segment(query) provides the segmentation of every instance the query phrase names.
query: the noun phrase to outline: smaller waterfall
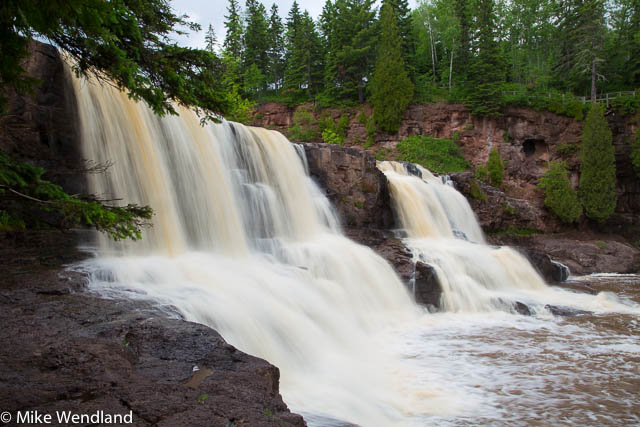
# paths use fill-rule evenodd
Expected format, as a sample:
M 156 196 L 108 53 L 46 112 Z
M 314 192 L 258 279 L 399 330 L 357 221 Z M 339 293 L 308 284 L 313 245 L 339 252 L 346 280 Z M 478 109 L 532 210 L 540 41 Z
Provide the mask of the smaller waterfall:
M 420 166 L 388 161 L 379 163 L 378 167 L 388 178 L 397 215 L 408 236 L 404 242 L 413 252 L 415 261 L 421 261 L 434 266 L 443 290 L 442 305 L 446 311 L 474 311 L 513 310 L 514 298 L 529 300 L 526 291 L 542 290 L 547 287 L 543 280 L 525 258 L 514 250 L 507 247 L 496 248 L 486 245 L 483 234 L 472 210 L 465 197 L 455 189 L 449 180 L 434 175 Z M 519 297 L 514 295 L 514 291 L 523 293 Z

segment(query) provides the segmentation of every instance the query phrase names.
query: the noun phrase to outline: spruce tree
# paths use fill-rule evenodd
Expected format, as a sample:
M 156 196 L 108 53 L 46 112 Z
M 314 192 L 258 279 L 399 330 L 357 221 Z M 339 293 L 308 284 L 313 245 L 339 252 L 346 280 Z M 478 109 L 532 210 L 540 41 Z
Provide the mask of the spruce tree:
M 268 37 L 268 41 L 269 75 L 270 83 L 276 91 L 282 86 L 285 63 L 284 62 L 284 26 L 278 12 L 278 6 L 274 3 L 271 8 L 269 20 Z
M 538 185 L 545 193 L 544 205 L 548 208 L 564 223 L 571 223 L 577 221 L 582 214 L 582 207 L 578 199 L 578 195 L 572 187 L 567 174 L 566 166 L 564 162 L 552 162 L 549 169 L 541 179 Z
M 224 24 L 226 28 L 226 36 L 223 45 L 226 54 L 237 60 L 241 60 L 243 49 L 243 28 L 238 0 L 229 0 L 229 6 L 227 7 L 228 15 L 225 15 L 226 20 Z
M 394 15 L 396 19 L 397 30 L 402 41 L 402 56 L 408 73 L 413 82 L 414 80 L 417 42 L 413 28 L 411 13 L 408 2 L 408 0 L 383 0 L 382 4 L 383 8 L 386 4 L 392 6 Z
M 453 58 L 454 63 L 453 70 L 454 74 L 458 76 L 457 83 L 465 82 L 469 69 L 471 54 L 471 29 L 470 2 L 469 0 L 453 0 L 454 6 L 454 13 L 458 21 L 459 27 L 459 42 Z
M 206 50 L 214 54 L 217 43 L 217 38 L 214 30 L 212 25 L 210 23 L 207 31 L 205 35 L 205 44 Z
M 402 40 L 397 30 L 396 19 L 393 13 L 393 7 L 388 4 L 384 4 L 381 11 L 380 22 L 381 32 L 378 51 L 378 58 L 376 62 L 371 88 L 374 111 L 374 119 L 378 127 L 385 132 L 394 133 L 399 129 L 405 110 L 413 96 L 413 85 L 405 68 L 402 56 Z
M 269 43 L 268 24 L 265 6 L 256 0 L 247 0 L 246 5 L 246 20 L 247 24 L 244 35 L 244 47 L 243 64 L 245 75 L 245 81 L 251 81 L 252 86 L 244 88 L 252 92 L 266 89 L 266 77 L 269 72 L 269 60 L 268 53 Z
M 615 189 L 616 179 L 615 156 L 611 131 L 605 118 L 603 110 L 599 105 L 593 103 L 584 124 L 582 135 L 582 145 L 580 172 L 579 191 L 580 198 L 584 208 L 586 217 L 601 222 L 605 221 L 614 212 L 616 205 L 616 198 Z
M 471 62 L 469 78 L 468 104 L 474 115 L 480 115 L 493 116 L 498 115 L 502 105 L 502 87 L 505 81 L 505 60 L 495 36 L 495 25 L 494 0 L 477 0 L 477 20 L 478 32 L 476 45 L 477 55 Z
M 375 56 L 376 29 L 375 24 L 375 12 L 373 8 L 373 0 L 336 0 L 333 5 L 335 18 L 331 27 L 327 58 L 327 66 L 325 74 L 325 83 L 329 98 L 336 100 L 347 100 L 365 102 L 365 90 L 374 64 Z

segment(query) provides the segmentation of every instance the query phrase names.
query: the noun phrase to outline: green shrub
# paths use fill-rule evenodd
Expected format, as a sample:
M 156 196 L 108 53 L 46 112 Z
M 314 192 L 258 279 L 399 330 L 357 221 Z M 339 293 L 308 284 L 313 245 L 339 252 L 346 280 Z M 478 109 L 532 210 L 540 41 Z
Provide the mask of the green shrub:
M 318 127 L 312 112 L 308 109 L 302 108 L 294 113 L 292 120 L 292 126 L 289 130 L 288 137 L 294 141 L 301 141 L 305 142 L 310 141 L 317 140 L 319 135 Z
M 373 116 L 368 119 L 367 125 L 366 123 L 367 140 L 367 144 L 370 144 L 372 147 L 375 143 L 375 137 L 377 133 L 377 128 Z
M 556 150 L 556 151 L 560 156 L 565 157 L 569 157 L 574 154 L 578 152 L 580 150 L 580 146 L 578 143 L 572 142 L 571 143 L 567 143 L 559 145 Z
M 470 164 L 463 158 L 457 145 L 452 139 L 440 139 L 429 136 L 412 136 L 401 141 L 397 146 L 401 160 L 413 163 L 419 164 L 433 172 L 442 173 L 461 172 L 470 169 Z
M 583 127 L 580 172 L 579 195 L 587 217 L 603 223 L 614 211 L 616 206 L 615 186 L 616 182 L 615 155 L 612 140 L 612 134 L 604 115 L 604 110 L 596 104 L 591 106 Z
M 470 183 L 470 196 L 475 199 L 487 202 L 487 196 L 478 183 L 477 179 L 472 179 Z
M 629 95 L 618 97 L 614 99 L 610 102 L 611 108 L 617 112 L 622 115 L 629 115 L 634 114 L 640 111 L 640 91 L 636 91 L 636 96 Z
M 348 114 L 344 113 L 340 115 L 340 117 L 336 126 L 336 134 L 343 138 L 344 139 L 346 138 L 348 129 L 350 124 L 350 120 Z
M 367 114 L 363 111 L 361 110 L 359 115 L 358 118 L 358 123 L 362 125 L 366 125 L 368 122 L 368 118 Z
M 503 212 L 504 212 L 510 215 L 515 215 L 515 208 L 508 203 L 506 202 L 504 202 L 502 208 L 503 206 Z
M 575 120 L 582 121 L 584 118 L 584 110 L 585 106 L 581 101 L 573 97 L 567 102 L 566 107 L 566 115 L 575 119 Z
M 325 129 L 322 133 L 322 139 L 325 143 L 341 145 L 343 144 L 343 139 L 333 131 L 329 129 Z
M 538 187 L 544 191 L 545 195 L 544 204 L 548 208 L 564 223 L 571 223 L 577 221 L 583 212 L 577 194 L 572 187 L 567 174 L 566 165 L 562 162 L 551 162 L 550 167 L 540 181 Z
M 491 185 L 498 187 L 502 184 L 504 176 L 504 166 L 499 153 L 496 147 L 493 147 L 489 153 L 489 157 L 487 163 L 487 169 L 490 180 Z
M 476 179 L 482 182 L 487 183 L 489 182 L 489 174 L 487 169 L 486 166 L 477 166 L 475 170 L 474 175 Z
M 376 151 L 376 160 L 380 161 L 384 161 L 387 160 L 386 157 L 388 153 L 386 149 L 385 148 L 381 148 Z

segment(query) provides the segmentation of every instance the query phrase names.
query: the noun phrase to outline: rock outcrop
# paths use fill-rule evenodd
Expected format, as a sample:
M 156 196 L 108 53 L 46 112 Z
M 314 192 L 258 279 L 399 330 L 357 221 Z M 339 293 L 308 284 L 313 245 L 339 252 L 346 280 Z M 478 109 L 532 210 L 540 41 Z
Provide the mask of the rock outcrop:
M 74 249 L 61 247 L 65 236 L 57 232 L 24 232 L 0 234 L 0 267 L 3 273 L 0 283 L 0 341 L 0 408 L 15 415 L 17 410 L 52 414 L 59 410 L 90 414 L 100 410 L 107 414 L 132 414 L 134 426 L 167 426 L 242 425 L 305 426 L 302 417 L 289 412 L 279 393 L 279 369 L 265 361 L 238 351 L 213 330 L 205 326 L 169 317 L 152 306 L 141 301 L 101 299 L 85 291 L 86 279 L 82 274 L 61 270 L 60 262 L 67 262 L 78 254 Z
M 8 114 L 0 116 L 0 150 L 17 160 L 26 160 L 45 169 L 46 178 L 63 187 L 67 192 L 74 194 L 87 192 L 86 168 L 90 166 L 83 161 L 78 136 L 76 106 L 69 76 L 66 71 L 62 60 L 56 48 L 39 42 L 32 42 L 29 49 L 31 53 L 22 66 L 30 76 L 39 79 L 42 83 L 35 87 L 33 96 L 21 95 L 13 91 L 8 92 Z
M 457 190 L 461 192 L 468 200 L 481 226 L 485 232 L 491 232 L 513 228 L 533 230 L 544 232 L 553 232 L 559 230 L 561 226 L 557 219 L 547 210 L 527 200 L 507 196 L 502 190 L 477 180 L 471 172 L 451 174 L 451 177 Z
M 372 154 L 358 149 L 329 144 L 318 143 L 304 145 L 310 174 L 325 191 L 326 195 L 336 208 L 344 226 L 348 227 L 391 228 L 393 221 L 389 192 L 387 188 L 387 181 L 383 173 L 376 168 L 376 159 Z
M 613 238 L 609 235 L 594 235 L 587 233 L 573 233 L 543 234 L 524 237 L 520 236 L 500 235 L 488 236 L 491 243 L 514 246 L 535 261 L 536 256 L 531 254 L 546 254 L 553 260 L 568 266 L 572 275 L 582 275 L 601 272 L 618 273 L 634 273 L 640 271 L 640 251 L 618 238 Z M 539 270 L 544 273 L 544 267 L 537 263 Z

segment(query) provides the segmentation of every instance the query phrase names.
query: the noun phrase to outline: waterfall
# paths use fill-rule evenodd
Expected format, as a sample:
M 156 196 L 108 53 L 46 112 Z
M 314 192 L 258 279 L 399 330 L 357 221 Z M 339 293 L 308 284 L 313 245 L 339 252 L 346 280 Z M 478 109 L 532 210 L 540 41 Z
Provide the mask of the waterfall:
M 420 166 L 388 161 L 378 163 L 378 168 L 385 173 L 389 181 L 395 210 L 402 226 L 408 235 L 405 242 L 414 255 L 414 259 L 434 266 L 443 291 L 442 296 L 442 307 L 448 311 L 487 311 L 500 310 L 513 311 L 516 301 L 530 302 L 536 291 L 546 290 L 547 286 L 526 258 L 511 248 L 487 246 L 481 229 L 465 197 L 454 188 L 450 181 L 435 176 Z
M 148 205 L 154 209 L 153 227 L 144 230 L 141 242 L 114 242 L 102 236 L 98 241 L 98 257 L 85 263 L 92 289 L 104 294 L 154 300 L 158 305 L 176 308 L 184 318 L 211 326 L 242 351 L 264 358 L 281 369 L 281 393 L 291 408 L 311 417 L 320 416 L 363 425 L 406 425 L 409 416 L 450 413 L 454 404 L 437 386 L 415 381 L 402 356 L 387 345 L 395 329 L 415 322 L 426 313 L 415 304 L 389 264 L 371 250 L 349 240 L 341 234 L 339 222 L 329 202 L 307 174 L 304 151 L 277 132 L 227 122 L 202 126 L 191 110 L 179 109 L 179 115 L 160 118 L 111 86 L 74 78 L 74 91 L 77 98 L 84 157 L 99 163 L 113 163 L 106 174 L 90 175 L 90 190 L 103 198 Z

